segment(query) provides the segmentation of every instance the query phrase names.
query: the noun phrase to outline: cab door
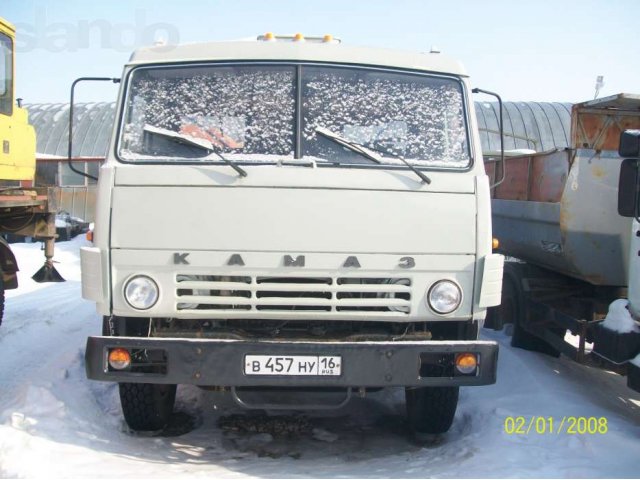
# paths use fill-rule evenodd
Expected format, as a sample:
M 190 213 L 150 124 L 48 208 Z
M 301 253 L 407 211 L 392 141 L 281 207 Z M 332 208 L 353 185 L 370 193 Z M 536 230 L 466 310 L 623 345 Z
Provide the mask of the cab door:
M 11 178 L 10 171 L 15 165 L 15 160 L 12 154 L 12 148 L 14 143 L 13 94 L 13 39 L 7 33 L 0 31 L 0 180 Z
M 35 156 L 36 142 L 34 128 L 28 123 L 28 114 L 26 110 L 15 105 L 15 73 L 14 50 L 14 39 L 12 30 L 3 29 L 4 24 L 0 21 L 0 181 L 6 185 L 17 185 L 16 181 L 32 181 L 35 173 Z

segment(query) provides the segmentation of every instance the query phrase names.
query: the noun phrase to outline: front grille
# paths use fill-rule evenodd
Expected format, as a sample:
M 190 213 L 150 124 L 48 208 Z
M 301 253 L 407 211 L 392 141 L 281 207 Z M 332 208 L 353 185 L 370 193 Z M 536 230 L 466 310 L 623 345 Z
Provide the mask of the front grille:
M 221 276 L 177 274 L 176 281 L 177 310 L 184 312 L 222 311 L 285 312 L 295 311 L 348 313 L 353 312 L 371 312 L 410 315 L 411 301 L 411 279 L 402 277 L 397 278 L 367 277 L 293 277 L 271 276 Z

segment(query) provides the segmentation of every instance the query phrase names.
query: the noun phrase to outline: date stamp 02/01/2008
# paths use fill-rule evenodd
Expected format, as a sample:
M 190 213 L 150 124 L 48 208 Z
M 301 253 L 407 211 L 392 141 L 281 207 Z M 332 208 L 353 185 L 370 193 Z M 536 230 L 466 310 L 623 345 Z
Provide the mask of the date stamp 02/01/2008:
M 570 435 L 602 435 L 608 433 L 608 423 L 606 417 L 594 417 L 572 416 L 555 417 L 533 416 L 528 417 L 522 416 L 507 416 L 504 421 L 504 432 L 509 435 L 526 435 L 535 434 L 539 435 L 552 434 L 559 435 L 563 434 Z

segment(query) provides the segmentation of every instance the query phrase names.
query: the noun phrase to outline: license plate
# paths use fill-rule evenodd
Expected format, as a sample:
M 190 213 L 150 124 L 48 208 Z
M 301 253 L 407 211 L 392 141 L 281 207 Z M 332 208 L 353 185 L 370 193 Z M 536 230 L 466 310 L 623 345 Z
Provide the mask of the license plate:
M 341 376 L 341 356 L 285 356 L 263 355 L 245 355 L 244 372 L 247 375 L 274 375 L 303 376 Z

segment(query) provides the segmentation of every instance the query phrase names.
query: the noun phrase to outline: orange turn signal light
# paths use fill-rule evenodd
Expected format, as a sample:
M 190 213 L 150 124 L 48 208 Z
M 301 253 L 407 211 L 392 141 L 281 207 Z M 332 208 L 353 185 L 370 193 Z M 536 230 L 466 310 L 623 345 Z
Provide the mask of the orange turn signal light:
M 129 351 L 123 348 L 116 348 L 109 351 L 108 362 L 111 367 L 116 370 L 123 370 L 127 368 L 131 365 L 131 357 Z
M 86 232 L 86 238 L 89 242 L 93 242 L 94 232 L 91 230 L 90 230 Z
M 492 249 L 495 250 L 499 248 L 500 244 L 499 239 L 497 238 L 493 238 L 492 241 Z
M 473 373 L 476 369 L 478 363 L 476 354 L 466 352 L 457 354 L 455 358 L 455 364 L 456 368 L 460 373 L 465 374 L 469 374 Z

